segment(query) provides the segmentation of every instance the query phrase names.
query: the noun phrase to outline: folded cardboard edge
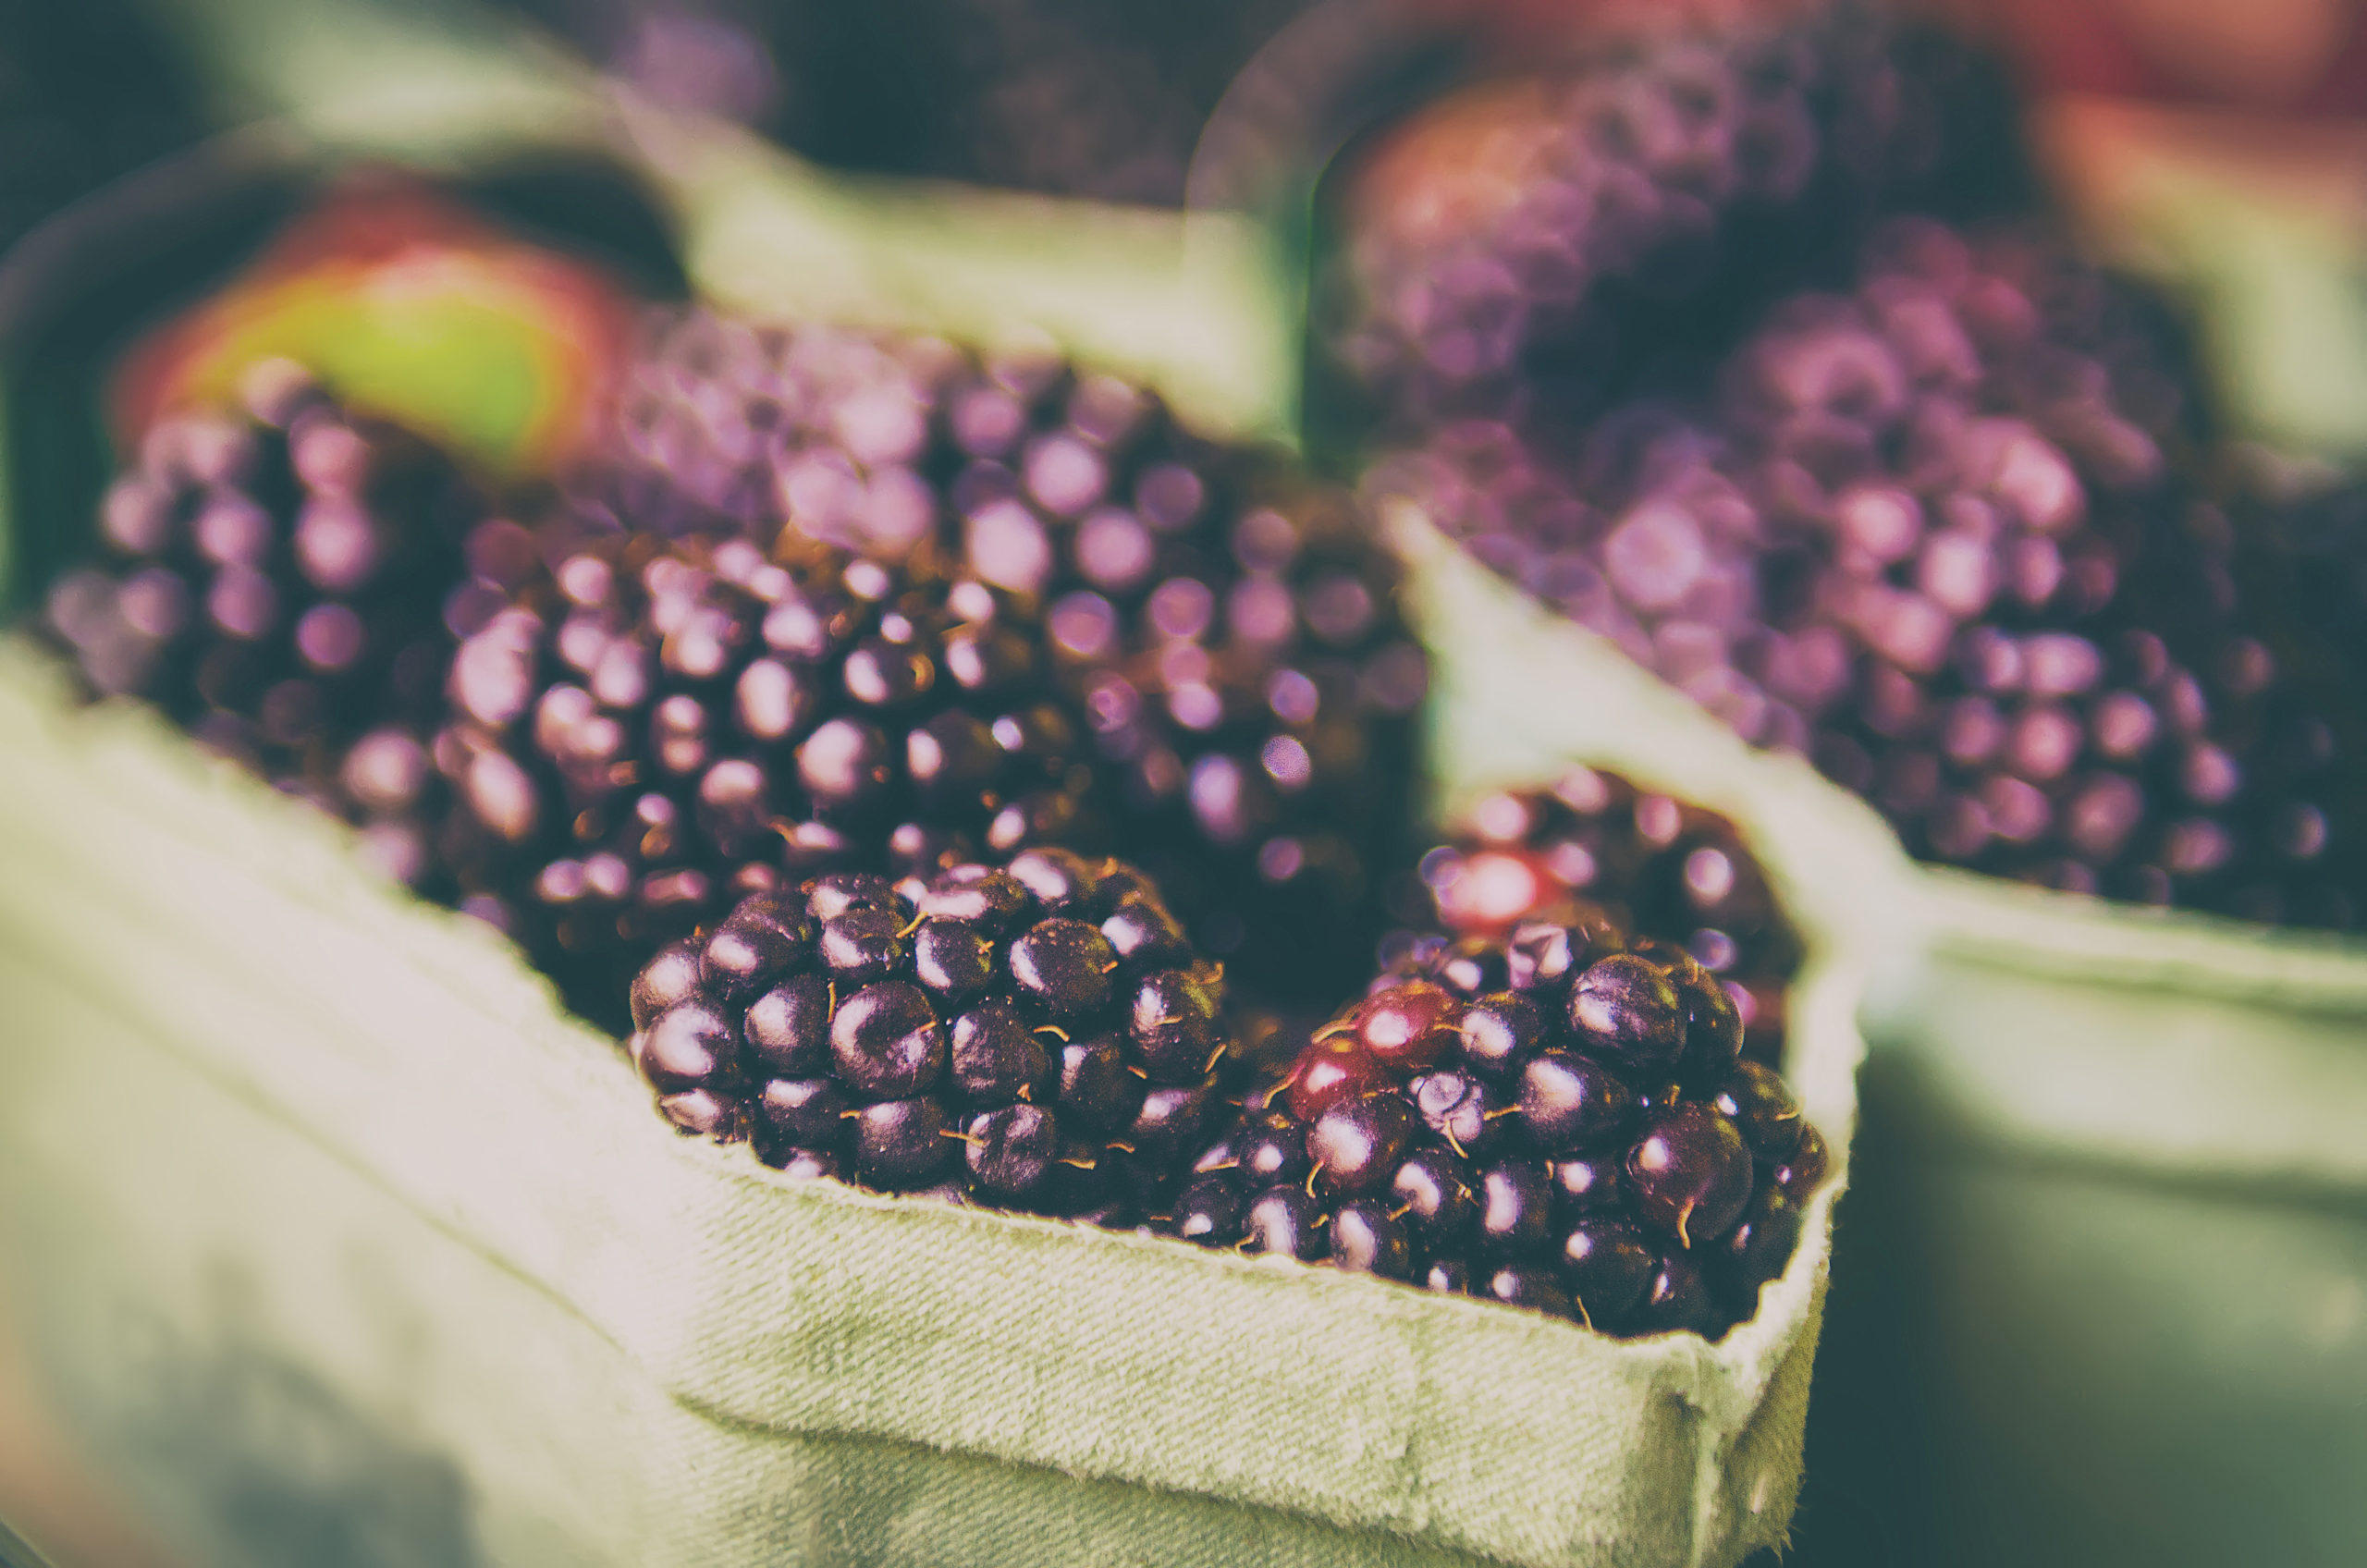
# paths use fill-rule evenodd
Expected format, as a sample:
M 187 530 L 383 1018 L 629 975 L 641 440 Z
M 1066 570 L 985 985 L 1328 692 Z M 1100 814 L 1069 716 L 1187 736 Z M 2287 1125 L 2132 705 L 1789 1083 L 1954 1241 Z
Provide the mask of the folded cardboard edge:
M 1794 1347 L 1821 1269 L 1831 1195 L 1821 1199 L 1794 1268 L 1769 1290 L 1760 1316 L 1711 1348 L 1685 1336 L 1621 1345 L 1596 1340 L 1574 1329 L 1321 1270 L 1189 1253 L 1171 1243 L 784 1182 L 734 1152 L 662 1139 L 629 1069 L 580 1026 L 558 1015 L 546 986 L 470 923 L 418 906 L 358 868 L 344 830 L 198 752 L 150 716 L 133 711 L 72 713 L 47 659 L 18 645 L 0 652 L 0 688 L 8 691 L 17 766 L 61 767 L 83 777 L 53 780 L 101 802 L 111 795 L 135 816 L 176 812 L 182 830 L 275 895 L 300 900 L 317 915 L 362 923 L 392 960 L 407 962 L 438 985 L 460 987 L 544 1055 L 568 1062 L 567 1075 L 595 1080 L 593 1094 L 631 1097 L 625 1109 L 653 1160 L 670 1165 L 691 1188 L 718 1182 L 754 1189 L 786 1218 L 799 1208 L 881 1208 L 933 1232 L 1013 1236 L 1032 1232 L 1054 1247 L 1139 1254 L 1154 1273 L 1187 1265 L 1196 1279 L 1227 1275 L 1335 1303 L 1340 1312 L 1431 1317 L 1448 1332 L 1549 1332 L 1578 1357 L 1605 1357 L 1656 1368 L 1649 1381 L 1696 1402 L 1723 1430 L 1739 1427 L 1760 1409 L 1770 1377 Z M 453 1194 L 415 1191 L 382 1169 L 372 1173 L 429 1216 L 497 1252 L 502 1249 Z M 253 1061 L 226 1064 L 288 1121 L 313 1128 L 316 1107 L 287 1104 L 288 1084 L 256 1081 Z M 1697 1542 L 1704 1562 L 1738 1554 L 1746 1538 L 1725 1530 Z M 632 1346 L 682 1387 L 683 1366 L 645 1339 Z M 539 1272 L 564 1300 L 568 1282 L 546 1256 Z M 1399 1528 L 1405 1522 L 1351 1514 L 1336 1523 Z M 612 1319 L 602 1326 L 633 1344 L 635 1323 Z M 1459 1538 L 1453 1522 L 1437 1518 L 1431 1539 Z M 1022 1463 L 1046 1463 L 1044 1454 L 996 1453 Z M 1743 1522 L 1749 1544 L 1773 1536 Z

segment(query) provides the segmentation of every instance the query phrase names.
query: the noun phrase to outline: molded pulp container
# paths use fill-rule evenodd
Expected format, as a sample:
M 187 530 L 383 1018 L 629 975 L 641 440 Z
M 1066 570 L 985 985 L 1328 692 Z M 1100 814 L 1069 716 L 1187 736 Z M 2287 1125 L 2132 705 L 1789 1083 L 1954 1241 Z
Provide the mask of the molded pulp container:
M 616 1046 L 558 1012 L 550 990 L 487 931 L 372 880 L 341 828 L 195 748 L 141 710 L 77 707 L 52 661 L 19 639 L 0 640 L 0 1389 L 19 1388 L 12 1442 L 38 1432 L 190 1563 L 1083 1564 L 1728 1564 L 1782 1537 L 1794 1501 L 1838 1177 L 1810 1207 L 1799 1252 L 1753 1318 L 1712 1346 L 1691 1335 L 1614 1342 L 1560 1321 L 1300 1265 L 780 1178 L 745 1154 L 668 1136 Z M 1810 962 L 1795 998 L 1792 1072 L 1846 1170 L 1863 960 L 1804 906 Z M 1733 813 L 1797 892 L 1816 874 L 1745 777 L 1673 763 L 1654 778 Z M 22 507 L 8 521 L 24 564 L 86 526 L 80 516 Z

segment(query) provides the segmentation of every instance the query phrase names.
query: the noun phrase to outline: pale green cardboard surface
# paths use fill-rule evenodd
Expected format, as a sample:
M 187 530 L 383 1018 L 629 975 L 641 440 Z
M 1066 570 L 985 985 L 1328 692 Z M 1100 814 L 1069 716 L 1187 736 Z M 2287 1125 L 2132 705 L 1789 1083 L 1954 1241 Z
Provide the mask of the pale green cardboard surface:
M 1830 1198 L 1814 1206 L 1802 1252 L 1753 1320 L 1713 1348 L 1688 1335 L 1621 1344 L 1552 1320 L 1294 1265 L 1212 1256 L 1171 1243 L 781 1182 L 745 1156 L 668 1136 L 615 1047 L 554 1014 L 546 990 L 488 935 L 368 882 L 337 831 L 130 710 L 74 711 L 34 657 L 12 648 L 0 665 L 0 939 L 22 1021 L 0 1045 L 0 1070 L 15 1080 L 0 1156 L 29 1169 L 3 1186 L 39 1211 L 118 1212 L 79 1243 L 136 1282 L 173 1256 L 140 1239 L 162 1216 L 192 1272 L 253 1276 L 252 1295 L 282 1304 L 218 1329 L 274 1349 L 458 1472 L 490 1529 L 568 1532 L 579 1487 L 597 1493 L 595 1562 L 872 1562 L 817 1543 L 828 1518 L 799 1499 L 815 1441 L 835 1441 L 824 1468 L 862 1488 L 875 1464 L 931 1496 L 942 1478 L 911 1456 L 938 1449 L 1104 1483 L 1057 1493 L 1073 1536 L 1049 1536 L 1028 1561 L 1108 1562 L 1106 1531 L 1172 1531 L 1171 1562 L 1248 1562 L 1240 1530 L 1184 1528 L 1171 1491 L 1298 1522 L 1292 1561 L 1364 1562 L 1410 1547 L 1523 1563 L 1730 1562 L 1779 1537 L 1797 1491 L 1798 1440 L 1822 1285 Z M 385 1336 L 460 1368 L 442 1403 L 403 1419 L 325 1235 L 406 1289 L 386 1293 Z M 1851 999 L 1830 983 L 1801 1031 L 1810 1082 L 1846 1081 Z M 74 1271 L 13 1268 L 31 1320 L 92 1333 Z M 257 1123 L 288 1149 L 281 1198 L 321 1212 L 285 1221 L 251 1201 L 273 1182 L 243 1170 Z M 211 1334 L 203 1305 L 161 1271 L 143 1293 L 188 1337 Z M 901 1515 L 902 1560 L 927 1561 L 956 1516 Z M 95 1106 L 105 1121 L 167 1128 L 165 1140 L 83 1136 Z M 543 1439 L 477 1455 L 478 1418 Z M 110 1382 L 98 1377 L 70 1402 L 100 1410 Z M 717 1537 L 708 1520 L 784 1522 Z M 1000 1473 L 987 1494 L 1048 1495 Z M 126 1182 L 154 1191 L 157 1212 L 123 1197 Z

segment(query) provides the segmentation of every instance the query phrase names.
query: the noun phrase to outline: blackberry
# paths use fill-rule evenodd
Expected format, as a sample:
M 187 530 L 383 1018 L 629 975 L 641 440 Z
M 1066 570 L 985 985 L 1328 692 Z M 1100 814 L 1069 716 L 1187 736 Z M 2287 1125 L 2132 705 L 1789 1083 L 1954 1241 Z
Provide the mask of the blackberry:
M 439 613 L 447 587 L 463 576 L 463 536 L 484 517 L 485 501 L 446 457 L 404 432 L 342 409 L 290 365 L 275 361 L 251 375 L 245 410 L 171 413 L 146 434 L 137 459 L 105 492 L 97 530 L 101 558 L 61 574 L 48 588 L 44 620 L 94 695 L 144 698 L 210 747 L 239 759 L 273 782 L 363 826 L 365 848 L 390 871 L 432 891 L 439 888 L 429 827 L 438 807 L 428 750 L 454 637 Z
M 1742 1031 L 1733 1003 L 1679 948 L 1627 939 L 1600 917 L 1560 928 L 1570 962 L 1559 967 L 1515 962 L 1513 937 L 1466 943 L 1469 965 L 1417 978 L 1391 973 L 1322 1030 L 1299 1060 L 1245 1096 L 1239 1116 L 1202 1149 L 1165 1220 L 1171 1233 L 1209 1245 L 1281 1253 L 1575 1318 L 1617 1336 L 1690 1329 L 1713 1339 L 1755 1310 L 1760 1285 L 1782 1272 L 1797 1245 L 1800 1211 L 1826 1174 L 1826 1150 L 1773 1071 L 1735 1056 Z
M 1043 847 L 992 864 L 962 864 L 900 879 L 839 872 L 746 895 L 709 929 L 660 949 L 632 985 L 631 1052 L 668 1119 L 686 1133 L 750 1143 L 767 1163 L 893 1190 L 930 1189 L 984 1204 L 1127 1226 L 1178 1207 L 1167 1198 L 1209 1193 L 1181 1174 L 1234 1052 L 1220 968 L 1175 944 L 1125 950 L 1122 932 L 1168 920 L 1154 885 L 1130 866 Z M 1237 1208 L 1195 1211 L 1201 1228 L 1233 1233 L 1245 1220 Z
M 660 321 L 624 404 L 611 463 L 578 481 L 590 504 L 682 534 L 805 535 L 889 560 L 919 555 L 1042 605 L 1063 682 L 1084 706 L 1098 751 L 1119 778 L 1122 833 L 1202 949 L 1226 962 L 1245 990 L 1318 1003 L 1355 982 L 1372 948 L 1378 877 L 1404 855 L 1414 765 L 1412 716 L 1426 690 L 1426 664 L 1398 609 L 1396 572 L 1343 494 L 1311 483 L 1272 455 L 1200 441 L 1180 429 L 1155 398 L 1125 383 L 1047 360 L 977 361 L 938 341 L 752 325 L 694 312 Z
M 677 539 L 644 533 L 588 537 L 483 618 L 451 662 L 451 720 L 435 737 L 435 757 L 458 799 L 443 847 L 466 888 L 596 1021 L 613 1019 L 613 972 L 726 911 L 739 899 L 828 868 L 919 873 L 1041 841 L 1091 841 L 1098 789 L 1079 714 L 1048 680 L 1041 623 L 982 583 L 865 560 L 795 539 L 770 557 L 746 538 Z M 952 949 L 927 948 L 922 957 L 951 974 L 966 960 Z M 893 933 L 843 934 L 901 952 Z
M 1638 41 L 1595 43 L 1576 58 L 1470 85 L 1368 134 L 1366 146 L 1340 161 L 1323 208 L 1339 232 L 1319 252 L 1309 406 L 1319 445 L 1357 446 L 1370 431 L 1399 440 L 1456 417 L 1534 420 L 1540 437 L 1583 425 L 1632 398 L 1697 384 L 1762 309 L 1787 291 L 1842 276 L 1870 219 L 1902 205 L 1967 217 L 2013 208 L 2031 188 L 2011 91 L 1996 64 L 1948 39 L 1844 5 L 1805 19 L 1670 31 Z
M 1882 810 L 1917 856 L 2055 887 L 2300 924 L 2347 927 L 2359 918 L 2349 798 L 2361 773 L 2342 697 L 2303 678 L 2313 656 L 2256 581 L 2255 548 L 2196 475 L 2211 426 L 2175 325 L 2147 298 L 2077 263 L 2042 234 L 1963 234 L 1927 220 L 1901 220 L 1870 240 L 1853 293 L 1787 300 L 1728 357 L 1712 403 L 1629 408 L 1597 428 L 1573 468 L 1548 465 L 1500 421 L 1443 430 L 1425 455 L 1375 472 L 1377 489 L 1413 497 L 1483 561 L 1656 669 L 1755 743 L 1799 752 Z
M 1401 929 L 1382 944 L 1384 964 L 1411 973 L 1433 973 L 1477 962 L 1472 954 L 1506 940 L 1516 963 L 1565 962 L 1551 950 L 1574 924 L 1589 923 L 1680 952 L 1716 980 L 1745 1030 L 1744 1052 L 1770 1064 L 1782 1060 L 1787 989 L 1803 959 L 1803 946 L 1760 867 L 1731 821 L 1699 807 L 1642 790 L 1613 772 L 1574 766 L 1550 789 L 1499 792 L 1466 812 L 1460 834 L 1422 856 L 1415 882 L 1392 890 L 1398 912 L 1413 927 L 1449 934 L 1427 937 Z M 1533 1049 L 1539 1023 L 1523 1005 L 1466 1012 L 1463 1046 L 1476 1060 L 1508 1061 Z

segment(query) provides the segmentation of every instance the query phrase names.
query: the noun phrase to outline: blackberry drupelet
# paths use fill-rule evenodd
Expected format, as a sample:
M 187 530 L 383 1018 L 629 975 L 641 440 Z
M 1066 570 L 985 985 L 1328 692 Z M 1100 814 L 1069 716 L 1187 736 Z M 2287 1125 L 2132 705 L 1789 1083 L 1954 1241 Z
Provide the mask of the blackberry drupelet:
M 61 574 L 47 593 L 45 628 L 65 644 L 92 693 L 147 699 L 210 747 L 240 760 L 270 780 L 362 826 L 366 850 L 389 871 L 429 892 L 445 891 L 428 839 L 438 802 L 427 753 L 454 637 L 440 614 L 447 589 L 463 577 L 463 537 L 485 516 L 485 500 L 446 457 L 404 432 L 342 409 L 290 365 L 274 361 L 250 375 L 245 410 L 172 413 L 147 433 L 137 459 L 106 491 L 98 525 L 99 560 Z
M 983 1204 L 1131 1227 L 1169 1206 L 1233 1050 L 1221 969 L 1190 950 L 1149 880 L 1126 864 L 1043 847 L 993 864 L 963 864 L 892 882 L 881 875 L 833 873 L 745 896 L 713 927 L 660 949 L 632 986 L 632 1054 L 668 1119 L 686 1133 L 749 1142 L 768 1164 L 896 1191 L 926 1189 Z
M 1731 822 L 1714 813 L 1637 787 L 1614 773 L 1574 766 L 1550 789 L 1499 792 L 1467 811 L 1456 837 L 1422 856 L 1417 878 L 1393 891 L 1400 915 L 1415 927 L 1494 942 L 1533 921 L 1569 923 L 1582 916 L 1681 950 L 1718 979 L 1744 1023 L 1746 1054 L 1772 1065 L 1782 1060 L 1787 989 L 1802 961 L 1802 945 L 1760 866 Z M 1450 937 L 1424 937 L 1406 929 L 1384 942 L 1383 960 L 1420 970 L 1470 961 Z
M 1062 680 L 1083 704 L 1099 753 L 1121 778 L 1122 831 L 1205 950 L 1227 962 L 1244 990 L 1320 1005 L 1357 980 L 1372 949 L 1378 877 L 1409 851 L 1414 711 L 1427 690 L 1426 663 L 1398 608 L 1396 571 L 1343 494 L 1314 484 L 1272 455 L 1200 441 L 1180 429 L 1155 398 L 1123 382 L 1043 359 L 977 361 L 936 340 L 767 327 L 696 312 L 659 323 L 623 407 L 614 462 L 580 482 L 589 504 L 672 533 L 773 538 L 800 533 L 889 560 L 919 553 L 1043 606 Z
M 1206 1245 L 1279 1253 L 1573 1317 L 1617 1336 L 1690 1329 L 1712 1339 L 1755 1310 L 1760 1285 L 1781 1273 L 1796 1249 L 1802 1210 L 1826 1174 L 1826 1149 L 1773 1069 L 1738 1057 L 1742 1023 L 1728 994 L 1678 947 L 1626 938 L 1599 913 L 1564 925 L 1532 919 L 1417 977 L 1391 973 L 1324 1029 L 1294 1065 L 1251 1094 L 1220 1136 L 1204 1146 L 1165 1218 L 1171 1232 Z
M 710 541 L 620 533 L 586 538 L 481 619 L 454 657 L 449 684 L 453 718 L 435 738 L 435 760 L 458 798 L 442 847 L 477 908 L 502 923 L 589 1017 L 614 1021 L 614 974 L 724 912 L 744 894 L 785 886 L 816 870 L 926 871 L 1045 840 L 1091 840 L 1098 791 L 1081 717 L 1048 680 L 1041 623 L 982 583 L 851 557 L 799 539 L 771 557 L 744 537 Z

